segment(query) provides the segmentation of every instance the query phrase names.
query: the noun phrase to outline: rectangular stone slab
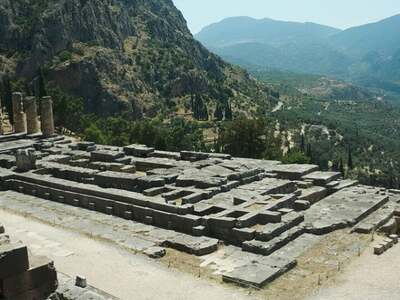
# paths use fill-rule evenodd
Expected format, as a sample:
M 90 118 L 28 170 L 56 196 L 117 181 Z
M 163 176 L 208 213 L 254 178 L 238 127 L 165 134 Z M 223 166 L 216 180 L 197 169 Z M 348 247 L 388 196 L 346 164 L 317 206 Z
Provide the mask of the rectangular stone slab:
M 233 271 L 223 274 L 223 281 L 235 283 L 240 285 L 252 287 L 261 288 L 266 284 L 271 282 L 292 268 L 296 265 L 296 261 L 294 261 L 283 267 L 273 267 L 268 265 L 257 263 L 251 263 L 235 268 Z
M 91 152 L 91 160 L 94 161 L 110 162 L 114 162 L 116 159 L 123 158 L 125 154 L 121 152 L 104 150 L 98 150 L 100 151 L 95 151 Z
M 306 175 L 302 177 L 302 180 L 310 180 L 314 182 L 314 184 L 324 186 L 330 182 L 331 182 L 340 178 L 341 177 L 341 173 L 339 172 L 327 172 L 317 171 Z
M 280 165 L 274 166 L 272 172 L 277 173 L 279 178 L 287 179 L 292 180 L 299 180 L 304 176 L 308 174 L 318 170 L 318 166 L 314 165 L 302 164 L 289 164 L 285 165 Z
M 355 225 L 358 222 L 362 220 L 388 202 L 389 198 L 387 195 L 381 195 L 378 189 L 372 187 L 362 186 L 358 186 L 356 187 L 346 188 L 327 197 L 315 204 L 305 212 L 305 222 L 307 227 L 307 231 L 314 234 L 325 234 L 338 229 L 341 229 Z
M 97 174 L 96 173 L 94 177 L 95 179 L 95 184 L 96 184 L 102 187 L 109 187 L 120 188 L 131 189 L 133 190 L 137 184 L 138 180 L 138 178 L 142 176 L 135 174 L 125 173 L 109 171 L 105 171 Z

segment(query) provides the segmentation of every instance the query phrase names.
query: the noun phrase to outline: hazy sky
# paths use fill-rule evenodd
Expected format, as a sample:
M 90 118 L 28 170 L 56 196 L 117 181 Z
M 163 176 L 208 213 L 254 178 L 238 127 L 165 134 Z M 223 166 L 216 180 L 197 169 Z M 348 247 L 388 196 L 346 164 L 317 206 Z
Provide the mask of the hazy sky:
M 249 16 L 257 18 L 264 18 L 266 17 L 280 20 L 297 21 L 303 22 L 308 21 L 332 26 L 344 29 L 350 27 L 372 22 L 400 13 L 400 0 L 173 0 L 175 4 L 182 12 L 188 22 L 189 27 L 193 33 L 197 33 L 205 26 L 231 16 Z

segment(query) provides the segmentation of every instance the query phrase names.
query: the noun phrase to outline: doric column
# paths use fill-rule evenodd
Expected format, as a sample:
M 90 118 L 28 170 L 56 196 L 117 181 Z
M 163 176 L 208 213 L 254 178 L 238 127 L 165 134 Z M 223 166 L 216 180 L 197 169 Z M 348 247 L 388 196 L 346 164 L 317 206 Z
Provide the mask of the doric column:
M 0 109 L 0 135 L 3 135 L 4 134 L 3 119 L 3 114 L 1 106 Z
M 1 103 L 1 99 L 0 101 L 0 135 L 3 135 L 4 134 L 3 119 L 3 108 Z
M 40 132 L 40 129 L 38 119 L 37 107 L 36 102 L 36 98 L 34 97 L 26 97 L 24 102 L 25 106 L 26 115 L 27 121 L 27 133 L 30 134 L 34 134 Z
M 48 96 L 44 97 L 42 97 L 41 102 L 41 129 L 44 136 L 47 137 L 53 136 L 55 132 L 53 115 L 52 102 L 52 98 Z
M 23 97 L 22 93 L 16 92 L 12 95 L 13 112 L 14 120 L 14 129 L 15 133 L 22 133 L 27 131 L 27 128 L 26 115 L 23 110 Z

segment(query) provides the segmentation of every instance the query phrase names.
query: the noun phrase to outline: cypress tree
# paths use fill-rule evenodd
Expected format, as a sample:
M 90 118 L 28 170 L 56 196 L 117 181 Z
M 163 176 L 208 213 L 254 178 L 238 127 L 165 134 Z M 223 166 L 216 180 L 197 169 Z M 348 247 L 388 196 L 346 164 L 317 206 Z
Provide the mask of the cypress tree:
M 307 144 L 307 147 L 306 156 L 310 158 L 310 162 L 313 162 L 312 148 L 311 144 Z
M 225 119 L 228 120 L 232 120 L 233 116 L 232 114 L 232 110 L 230 102 L 228 100 L 228 102 L 225 108 Z
M 223 119 L 223 114 L 221 105 L 218 102 L 216 109 L 214 113 L 214 118 L 219 121 Z
M 42 97 L 47 96 L 47 92 L 46 90 L 44 77 L 42 68 L 39 68 L 38 72 L 37 85 L 38 85 L 37 89 L 38 89 L 37 93 L 37 97 L 41 99 Z
M 344 165 L 343 161 L 343 157 L 342 159 L 341 157 L 339 165 L 339 170 L 343 177 L 345 174 Z
M 7 73 L 3 78 L 3 89 L 2 106 L 4 106 L 8 115 L 9 121 L 11 125 L 14 125 L 13 113 L 12 102 L 12 89 L 9 77 Z
M 337 172 L 339 171 L 339 166 L 337 161 L 335 159 L 332 164 L 332 171 Z
M 301 134 L 301 140 L 300 149 L 304 154 L 306 150 L 305 147 L 306 147 L 305 144 L 305 139 L 304 134 Z
M 197 93 L 194 100 L 194 102 L 193 115 L 195 119 L 200 120 L 208 120 L 209 117 L 207 107 L 204 103 L 201 97 Z
M 352 154 L 351 147 L 349 147 L 348 154 L 348 167 L 350 170 L 354 169 Z

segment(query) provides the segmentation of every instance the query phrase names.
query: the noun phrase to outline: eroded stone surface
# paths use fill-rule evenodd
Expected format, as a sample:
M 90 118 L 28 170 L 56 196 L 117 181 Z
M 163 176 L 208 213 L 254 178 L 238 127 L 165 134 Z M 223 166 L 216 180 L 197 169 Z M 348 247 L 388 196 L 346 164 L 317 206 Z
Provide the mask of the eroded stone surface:
M 393 214 L 396 193 L 360 185 L 353 181 L 340 179 L 340 174 L 333 172 L 321 172 L 316 165 L 285 165 L 279 162 L 239 158 L 233 158 L 229 155 L 183 151 L 179 153 L 158 151 L 143 145 L 131 145 L 123 148 L 99 145 L 88 142 L 74 143 L 62 136 L 54 136 L 43 140 L 40 136 L 29 139 L 22 135 L 15 135 L 6 139 L 0 138 L 0 185 L 4 192 L 0 192 L 0 207 L 17 211 L 45 221 L 51 219 L 56 224 L 95 237 L 115 243 L 134 252 L 144 253 L 151 256 L 155 253 L 162 253 L 159 247 L 172 248 L 198 256 L 211 255 L 218 252 L 222 243 L 230 243 L 235 250 L 231 253 L 234 267 L 220 272 L 224 280 L 250 285 L 261 286 L 296 265 L 296 257 L 314 241 L 311 234 L 320 235 L 342 228 L 351 227 L 357 224 L 360 232 L 380 227 L 385 216 Z M 34 144 L 37 161 L 37 170 L 15 173 L 15 151 Z

